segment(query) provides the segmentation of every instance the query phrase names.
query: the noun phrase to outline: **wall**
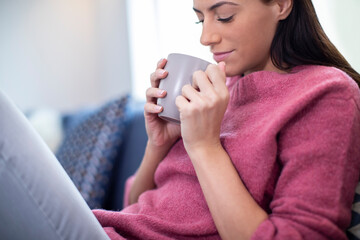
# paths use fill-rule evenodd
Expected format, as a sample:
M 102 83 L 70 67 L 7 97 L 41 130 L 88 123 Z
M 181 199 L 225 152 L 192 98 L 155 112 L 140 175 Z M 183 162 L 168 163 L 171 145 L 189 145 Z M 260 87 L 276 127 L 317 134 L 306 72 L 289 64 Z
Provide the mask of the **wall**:
M 0 89 L 7 93 L 21 109 L 25 110 L 37 107 L 47 107 L 59 110 L 71 110 L 91 104 L 100 104 L 104 101 L 130 91 L 131 87 L 131 78 L 127 35 L 126 8 L 125 0 L 10 0 L 0 0 Z
M 341 1 L 337 0 L 313 0 L 320 22 L 330 39 L 350 63 L 356 71 L 360 72 L 360 31 L 358 31 L 360 23 L 360 0 L 345 0 Z
M 338 38 L 339 43 L 339 47 L 344 55 L 353 67 L 360 73 L 360 30 L 359 32 L 360 24 L 360 0 L 345 0 L 347 1 L 332 0 L 334 5 L 331 9 L 332 14 L 337 17 L 333 24 L 336 26 L 336 31 Z

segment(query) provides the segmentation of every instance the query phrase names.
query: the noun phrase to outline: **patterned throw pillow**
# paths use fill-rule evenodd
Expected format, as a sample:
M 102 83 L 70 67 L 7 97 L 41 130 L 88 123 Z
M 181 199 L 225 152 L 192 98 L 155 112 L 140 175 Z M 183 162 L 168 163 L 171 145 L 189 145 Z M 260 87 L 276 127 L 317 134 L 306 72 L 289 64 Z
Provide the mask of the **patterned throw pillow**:
M 350 226 L 347 231 L 348 238 L 351 240 L 360 240 L 360 182 L 359 182 L 356 188 L 355 197 L 353 202 L 352 211 L 352 217 Z
M 125 127 L 125 110 L 128 99 L 128 95 L 119 99 L 111 101 L 92 113 L 88 115 L 67 133 L 61 146 L 56 154 L 58 159 L 88 204 L 90 208 L 98 208 L 102 207 L 111 176 L 112 169 L 116 158 L 117 152 L 122 142 L 123 138 L 122 134 Z

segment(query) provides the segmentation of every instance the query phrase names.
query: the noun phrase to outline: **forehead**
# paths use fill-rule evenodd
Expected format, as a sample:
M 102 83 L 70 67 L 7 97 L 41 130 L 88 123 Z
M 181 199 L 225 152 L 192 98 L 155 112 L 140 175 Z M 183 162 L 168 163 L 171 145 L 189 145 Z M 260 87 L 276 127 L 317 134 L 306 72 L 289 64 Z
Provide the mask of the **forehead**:
M 211 10 L 210 11 L 218 8 L 222 6 L 232 6 L 245 5 L 250 2 L 253 1 L 260 1 L 258 0 L 193 0 L 193 5 L 194 9 L 197 9 L 202 11 L 209 10 Z

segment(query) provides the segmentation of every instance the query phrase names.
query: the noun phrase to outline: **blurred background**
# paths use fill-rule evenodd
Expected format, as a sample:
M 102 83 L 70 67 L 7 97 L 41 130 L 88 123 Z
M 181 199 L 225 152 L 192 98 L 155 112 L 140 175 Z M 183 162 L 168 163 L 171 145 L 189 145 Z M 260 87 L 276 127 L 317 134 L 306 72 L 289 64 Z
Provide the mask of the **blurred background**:
M 144 100 L 145 91 L 149 86 L 149 75 L 154 69 L 158 60 L 172 52 L 188 53 L 212 61 L 208 49 L 200 45 L 199 40 L 201 25 L 194 24 L 197 19 L 192 9 L 192 0 L 0 0 L 0 88 L 24 111 L 40 108 L 49 108 L 58 111 L 69 111 L 92 105 L 100 104 L 108 100 L 130 92 L 135 99 Z M 321 23 L 330 38 L 357 71 L 360 71 L 360 31 L 358 31 L 360 22 L 360 0 L 313 0 Z

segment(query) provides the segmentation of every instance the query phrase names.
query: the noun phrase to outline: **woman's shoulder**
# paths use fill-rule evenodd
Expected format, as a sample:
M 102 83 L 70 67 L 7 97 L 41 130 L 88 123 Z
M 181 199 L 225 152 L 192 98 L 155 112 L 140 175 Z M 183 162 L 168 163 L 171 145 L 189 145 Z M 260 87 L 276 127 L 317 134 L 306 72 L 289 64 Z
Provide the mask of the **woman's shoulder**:
M 318 99 L 320 96 L 332 98 L 354 99 L 357 105 L 360 106 L 360 92 L 359 87 L 355 81 L 348 75 L 339 69 L 333 67 L 314 65 L 303 65 L 295 67 L 288 73 L 282 73 L 266 71 L 261 71 L 250 74 L 243 77 L 233 77 L 229 82 L 229 86 L 234 99 L 242 99 L 241 102 L 254 101 L 258 100 L 262 102 L 274 101 L 279 102 L 287 102 L 306 99 Z
M 298 66 L 292 69 L 291 73 L 289 74 L 289 78 L 295 83 L 294 87 L 303 92 L 308 92 L 322 94 L 327 93 L 331 93 L 343 98 L 353 98 L 360 105 L 360 92 L 359 87 L 355 81 L 347 74 L 343 71 L 337 68 L 328 66 L 310 65 L 305 66 Z
M 349 88 L 354 90 L 359 91 L 359 88 L 356 82 L 347 74 L 343 71 L 337 68 L 328 66 L 312 65 L 305 65 L 299 66 L 293 68 L 290 74 L 295 78 L 296 78 L 297 82 L 303 81 L 305 83 L 315 87 L 318 86 L 322 86 L 326 87 L 335 86 L 339 87 L 340 86 Z

